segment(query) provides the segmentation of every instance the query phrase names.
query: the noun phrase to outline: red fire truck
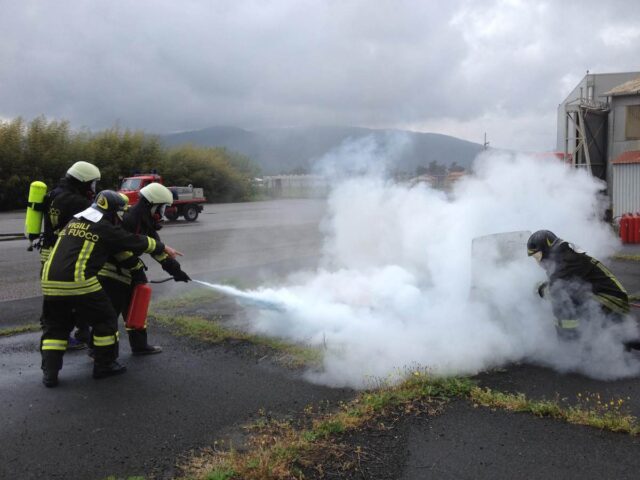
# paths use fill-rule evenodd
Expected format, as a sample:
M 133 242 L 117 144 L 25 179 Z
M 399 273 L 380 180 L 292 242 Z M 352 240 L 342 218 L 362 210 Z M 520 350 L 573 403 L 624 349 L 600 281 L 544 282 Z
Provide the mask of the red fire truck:
M 168 187 L 172 193 L 174 198 L 173 204 L 165 210 L 165 217 L 169 220 L 176 220 L 182 215 L 186 220 L 191 222 L 196 220 L 199 214 L 203 209 L 203 205 L 206 201 L 202 188 L 195 188 L 191 185 L 184 187 Z M 137 203 L 139 199 L 139 191 L 148 184 L 156 182 L 163 184 L 162 176 L 154 173 L 147 173 L 143 174 L 138 174 L 123 179 L 119 191 L 124 194 L 129 198 L 129 204 L 133 205 Z

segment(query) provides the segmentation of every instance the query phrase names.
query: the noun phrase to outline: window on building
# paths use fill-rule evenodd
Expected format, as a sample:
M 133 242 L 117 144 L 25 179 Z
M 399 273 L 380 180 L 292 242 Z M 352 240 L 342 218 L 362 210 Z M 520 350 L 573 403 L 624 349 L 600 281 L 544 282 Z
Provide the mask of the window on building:
M 640 139 L 640 105 L 632 105 L 626 107 L 626 117 L 625 132 L 625 136 L 627 140 L 633 140 Z
M 588 86 L 587 89 L 587 100 L 591 100 L 590 101 L 594 99 L 594 87 L 592 86 Z

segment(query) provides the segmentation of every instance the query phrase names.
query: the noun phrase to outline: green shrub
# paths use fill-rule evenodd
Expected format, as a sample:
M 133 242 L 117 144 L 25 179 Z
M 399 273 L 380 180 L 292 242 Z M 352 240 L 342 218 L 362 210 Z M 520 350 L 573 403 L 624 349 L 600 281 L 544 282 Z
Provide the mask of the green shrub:
M 25 207 L 30 183 L 35 180 L 44 181 L 50 189 L 55 186 L 71 164 L 82 159 L 101 168 L 101 179 L 98 189 L 117 189 L 123 177 L 155 170 L 162 175 L 166 185 L 192 185 L 203 188 L 206 197 L 212 202 L 226 202 L 247 200 L 252 194 L 251 179 L 259 174 L 259 169 L 249 158 L 222 148 L 203 148 L 192 146 L 184 146 L 171 149 L 164 147 L 157 136 L 115 127 L 100 132 L 72 131 L 67 121 L 48 121 L 42 116 L 27 123 L 21 118 L 8 121 L 0 121 L 0 211 Z

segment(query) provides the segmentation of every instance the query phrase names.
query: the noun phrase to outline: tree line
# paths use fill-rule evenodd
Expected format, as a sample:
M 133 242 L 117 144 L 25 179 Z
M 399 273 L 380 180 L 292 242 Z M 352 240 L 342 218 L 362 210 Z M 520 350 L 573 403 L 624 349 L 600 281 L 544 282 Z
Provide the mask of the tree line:
M 465 172 L 465 167 L 458 165 L 455 161 L 449 166 L 441 164 L 434 160 L 426 166 L 422 165 L 417 167 L 415 172 L 416 176 L 426 175 L 439 176 L 444 176 L 449 173 L 456 172 Z
M 161 174 L 166 185 L 192 185 L 203 188 L 206 198 L 212 202 L 226 202 L 248 200 L 252 195 L 252 179 L 260 174 L 259 168 L 246 156 L 220 148 L 205 148 L 188 145 L 170 148 L 164 147 L 157 136 L 117 127 L 98 132 L 72 131 L 68 121 L 49 121 L 41 116 L 27 123 L 21 118 L 8 121 L 0 121 L 0 210 L 22 208 L 26 205 L 30 183 L 35 180 L 44 181 L 51 190 L 74 162 L 82 160 L 96 165 L 102 171 L 98 189 L 117 189 L 123 177 L 155 170 Z

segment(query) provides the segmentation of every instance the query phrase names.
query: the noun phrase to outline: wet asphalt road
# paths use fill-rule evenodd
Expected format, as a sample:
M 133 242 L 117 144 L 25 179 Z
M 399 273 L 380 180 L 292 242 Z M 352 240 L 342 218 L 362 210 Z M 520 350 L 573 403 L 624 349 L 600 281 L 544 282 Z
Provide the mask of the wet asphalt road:
M 191 449 L 207 445 L 237 430 L 240 425 L 250 421 L 261 408 L 282 415 L 301 411 L 306 404 L 327 400 L 333 402 L 353 396 L 350 390 L 324 388 L 304 382 L 294 373 L 240 356 L 224 347 L 203 346 L 156 330 L 150 333 L 152 341 L 163 345 L 165 351 L 160 355 L 141 358 L 131 356 L 126 341 L 121 344 L 121 360 L 130 368 L 124 376 L 97 381 L 90 378 L 91 363 L 84 352 L 66 353 L 59 388 L 47 390 L 41 385 L 37 333 L 0 338 L 0 479 L 22 478 L 98 479 L 111 475 L 123 476 L 156 474 L 161 478 L 171 478 L 176 458 Z M 180 259 L 184 269 L 194 278 L 222 281 L 226 279 L 255 282 L 315 264 L 320 248 L 319 222 L 324 210 L 323 202 L 312 200 L 284 200 L 280 201 L 208 206 L 199 222 L 192 224 L 181 222 L 168 225 L 160 232 L 164 241 L 186 254 Z M 41 306 L 36 275 L 39 266 L 36 254 L 26 252 L 26 241 L 0 242 L 2 257 L 0 284 L 0 328 L 36 322 Z M 13 233 L 21 224 L 21 215 L 9 213 L 0 215 L 0 233 Z M 188 285 L 171 282 L 154 288 L 154 298 L 188 289 Z M 150 265 L 149 278 L 162 278 L 166 276 L 156 265 Z
M 469 402 L 457 401 L 447 407 L 444 413 L 438 416 L 413 422 L 406 431 L 407 454 L 404 472 L 398 478 L 402 480 L 445 479 L 455 480 L 493 479 L 497 480 L 528 479 L 544 480 L 557 479 L 603 480 L 608 479 L 637 479 L 640 466 L 640 439 L 621 434 L 599 431 L 593 428 L 565 424 L 552 419 L 535 417 L 529 414 L 519 414 L 485 408 L 474 408 Z
M 67 354 L 59 389 L 46 391 L 41 385 L 36 333 L 0 339 L 0 478 L 103 478 L 109 475 L 123 476 L 156 474 L 160 478 L 171 478 L 176 457 L 190 450 L 235 433 L 240 425 L 252 419 L 260 408 L 284 415 L 301 410 L 305 404 L 326 399 L 334 402 L 352 396 L 352 392 L 308 385 L 293 373 L 248 359 L 225 347 L 209 347 L 155 330 L 152 339 L 166 347 L 163 355 L 147 358 L 130 357 L 127 344 L 122 346 L 122 360 L 130 366 L 127 375 L 98 382 L 90 378 L 91 364 L 82 352 Z M 464 401 L 455 401 L 441 416 L 407 420 L 402 432 L 402 450 L 394 453 L 402 466 L 385 477 L 406 480 L 438 479 L 565 478 L 575 479 L 640 478 L 640 446 L 637 438 L 520 414 L 475 407 Z M 215 206 L 196 224 L 170 224 L 161 233 L 163 240 L 186 253 L 182 261 L 186 271 L 198 278 L 214 280 L 237 279 L 250 283 L 315 264 L 320 248 L 318 225 L 323 209 L 321 202 L 303 200 Z M 544 368 L 519 365 L 478 376 L 479 384 L 502 390 L 523 393 L 532 398 L 565 398 L 570 402 L 578 393 L 599 392 L 605 398 L 629 398 L 627 404 L 632 413 L 640 416 L 640 379 L 600 382 L 577 375 L 562 375 Z M 24 252 L 25 242 L 0 242 L 0 327 L 33 322 L 41 308 L 33 273 L 37 268 L 37 256 Z M 631 292 L 640 292 L 640 265 L 629 262 L 607 262 Z M 0 215 L 0 234 L 20 223 L 18 216 Z M 155 296 L 191 287 L 170 283 L 155 288 Z M 149 278 L 163 278 L 163 272 L 152 265 Z
M 110 475 L 121 477 L 155 474 L 160 478 L 172 478 L 176 458 L 189 450 L 204 446 L 233 433 L 243 424 L 255 420 L 259 408 L 282 416 L 299 412 L 308 404 L 326 400 L 334 403 L 351 395 L 348 390 L 331 389 L 312 385 L 281 369 L 240 357 L 234 351 L 208 347 L 160 333 L 156 329 L 152 339 L 165 347 L 163 354 L 150 357 L 132 357 L 126 344 L 120 358 L 129 366 L 126 375 L 99 381 L 90 378 L 92 364 L 85 352 L 68 353 L 60 376 L 61 384 L 57 389 L 45 389 L 40 383 L 38 333 L 0 339 L 1 364 L 0 377 L 0 424 L 2 428 L 0 439 L 0 479 L 100 479 Z
M 440 416 L 407 422 L 403 432 L 407 448 L 403 471 L 396 478 L 403 480 L 446 479 L 552 479 L 556 478 L 585 480 L 620 479 L 640 479 L 640 438 L 578 425 L 567 424 L 553 419 L 537 418 L 527 413 L 516 413 L 474 406 L 468 401 L 457 401 L 450 404 Z M 576 374 L 561 374 L 549 369 L 523 364 L 481 374 L 475 378 L 480 386 L 511 393 L 524 393 L 529 399 L 544 400 L 559 400 L 565 404 L 587 406 L 577 400 L 578 393 L 584 396 L 600 394 L 602 401 L 624 399 L 624 411 L 640 418 L 640 378 L 631 378 L 613 381 L 599 381 Z M 640 263 L 609 260 L 605 261 L 631 294 L 640 292 Z M 639 246 L 628 246 L 623 253 L 639 253 Z M 638 317 L 640 309 L 634 309 L 633 313 Z M 594 398 L 588 406 L 593 406 Z
M 180 260 L 185 271 L 195 277 L 216 275 L 218 271 L 248 268 L 255 268 L 254 276 L 260 276 L 260 266 L 284 260 L 292 260 L 318 255 L 321 244 L 321 237 L 318 226 L 324 212 L 324 202 L 319 200 L 292 199 L 235 204 L 207 205 L 196 223 L 188 223 L 183 220 L 169 223 L 159 232 L 163 241 L 185 254 Z M 27 240 L 13 241 L 0 241 L 0 301 L 22 299 L 40 295 L 38 280 L 39 260 L 37 252 L 27 252 Z M 6 234 L 23 231 L 23 212 L 0 213 L 0 239 Z M 152 259 L 149 263 L 148 278 L 161 278 L 166 276 Z M 8 317 L 0 312 L 0 323 Z

